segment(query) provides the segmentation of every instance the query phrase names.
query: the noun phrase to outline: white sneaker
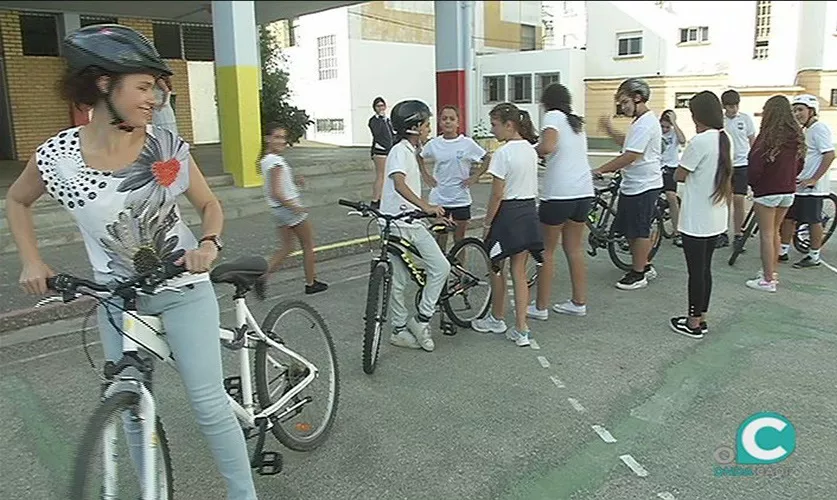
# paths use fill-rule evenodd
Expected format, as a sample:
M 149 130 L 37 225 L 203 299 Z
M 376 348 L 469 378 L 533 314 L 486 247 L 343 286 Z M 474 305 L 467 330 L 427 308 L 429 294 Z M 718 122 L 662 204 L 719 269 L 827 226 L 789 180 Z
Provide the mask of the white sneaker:
M 548 320 L 548 313 L 549 313 L 548 309 L 540 310 L 534 302 L 528 306 L 527 311 L 527 317 L 538 320 L 543 321 Z
M 493 333 L 500 334 L 505 333 L 508 329 L 505 321 L 496 319 L 490 313 L 483 318 L 478 319 L 471 321 L 471 328 L 475 331 L 482 333 Z
M 526 332 L 522 333 L 517 331 L 515 327 L 512 329 L 507 331 L 505 335 L 507 339 L 514 341 L 517 346 L 524 347 L 532 345 L 529 338 L 530 333 Z
M 763 280 L 764 278 L 764 273 L 763 269 L 759 269 L 756 276 L 756 280 Z M 772 281 L 777 284 L 779 283 L 778 274 L 779 273 L 775 272 L 773 274 L 773 279 Z
M 407 328 L 415 338 L 419 346 L 426 351 L 431 352 L 435 349 L 435 344 L 431 336 L 429 323 L 421 323 L 413 317 L 408 320 Z
M 752 289 L 764 291 L 774 293 L 777 291 L 776 282 L 774 281 L 767 281 L 761 278 L 757 278 L 746 282 L 746 286 Z
M 390 344 L 394 346 L 415 349 L 420 349 L 421 347 L 414 336 L 410 332 L 405 329 L 401 329 L 393 332 L 390 338 Z
M 586 316 L 587 310 L 585 305 L 579 305 L 575 304 L 572 300 L 568 300 L 568 301 L 554 305 L 552 310 L 558 313 L 576 316 Z

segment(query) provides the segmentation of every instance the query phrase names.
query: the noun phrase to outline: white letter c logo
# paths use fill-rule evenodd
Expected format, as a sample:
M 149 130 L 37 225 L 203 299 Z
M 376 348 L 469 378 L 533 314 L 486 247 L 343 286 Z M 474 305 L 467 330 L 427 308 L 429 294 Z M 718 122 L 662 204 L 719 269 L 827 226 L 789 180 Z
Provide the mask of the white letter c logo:
M 744 448 L 752 457 L 762 461 L 773 461 L 779 459 L 787 454 L 787 450 L 780 445 L 768 450 L 761 448 L 756 441 L 756 436 L 759 431 L 765 428 L 771 428 L 780 432 L 787 426 L 787 422 L 774 417 L 764 417 L 753 420 L 743 430 L 741 434 L 741 444 Z

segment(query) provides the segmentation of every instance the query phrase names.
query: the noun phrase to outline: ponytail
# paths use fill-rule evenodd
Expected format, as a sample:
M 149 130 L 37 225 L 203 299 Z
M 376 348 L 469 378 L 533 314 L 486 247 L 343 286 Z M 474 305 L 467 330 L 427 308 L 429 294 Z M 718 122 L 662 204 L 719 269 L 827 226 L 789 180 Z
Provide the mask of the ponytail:
M 524 110 L 521 110 L 520 115 L 520 120 L 517 124 L 518 133 L 520 134 L 522 138 L 533 144 L 538 143 L 538 137 L 535 131 L 534 125 L 528 112 Z
M 489 116 L 502 122 L 512 122 L 518 134 L 524 139 L 533 144 L 537 143 L 538 137 L 535 131 L 534 125 L 528 112 L 520 109 L 513 104 L 505 102 L 497 105 L 490 111 Z
M 732 184 L 731 182 L 733 170 L 730 151 L 730 140 L 724 129 L 718 129 L 719 133 L 719 148 L 718 163 L 714 181 L 715 187 L 713 194 L 713 201 L 717 204 L 722 202 L 729 203 L 732 197 Z
M 568 123 L 575 134 L 581 133 L 583 126 L 584 120 L 577 115 L 573 114 L 571 104 L 571 96 L 569 90 L 564 86 L 559 83 L 552 83 L 542 92 L 541 101 L 547 111 L 558 110 L 566 115 Z

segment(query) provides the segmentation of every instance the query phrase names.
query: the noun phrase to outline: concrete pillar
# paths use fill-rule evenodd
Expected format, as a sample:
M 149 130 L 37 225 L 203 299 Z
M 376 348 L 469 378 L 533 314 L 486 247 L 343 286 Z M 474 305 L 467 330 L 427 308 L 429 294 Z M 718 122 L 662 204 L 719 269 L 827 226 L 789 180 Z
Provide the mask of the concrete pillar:
M 460 109 L 460 132 L 469 130 L 471 108 L 469 97 L 469 86 L 473 65 L 473 1 L 448 1 L 436 0 L 435 5 L 435 46 L 436 68 L 436 87 L 437 93 L 436 114 L 446 105 L 454 105 Z
M 215 52 L 216 80 L 216 92 L 219 110 L 219 123 L 224 170 L 234 177 L 235 185 L 239 187 L 253 187 L 262 185 L 263 180 L 257 168 L 257 163 L 261 148 L 260 91 L 260 72 L 254 4 L 254 0 L 234 1 L 221 1 L 213 0 L 212 5 L 213 31 Z

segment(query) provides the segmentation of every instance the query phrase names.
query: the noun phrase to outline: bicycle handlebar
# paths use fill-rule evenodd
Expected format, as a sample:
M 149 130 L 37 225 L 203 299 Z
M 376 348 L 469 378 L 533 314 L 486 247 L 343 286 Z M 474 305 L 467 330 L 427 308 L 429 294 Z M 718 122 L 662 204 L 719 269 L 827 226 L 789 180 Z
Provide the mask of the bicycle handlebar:
M 151 271 L 140 274 L 126 280 L 117 282 L 111 285 L 105 285 L 86 279 L 77 277 L 64 273 L 48 278 L 46 282 L 48 289 L 64 294 L 65 302 L 75 298 L 78 288 L 84 288 L 96 292 L 109 293 L 113 295 L 119 295 L 129 290 L 135 289 L 151 293 L 155 288 L 166 281 L 187 271 L 184 266 L 171 263 L 164 263 Z
M 363 202 L 354 202 L 343 199 L 338 200 L 338 204 L 352 208 L 365 216 L 371 213 L 373 215 L 377 218 L 383 219 L 387 221 L 392 221 L 408 219 L 413 220 L 436 217 L 435 215 L 419 210 L 408 211 L 397 215 L 391 215 L 382 213 L 373 207 Z

